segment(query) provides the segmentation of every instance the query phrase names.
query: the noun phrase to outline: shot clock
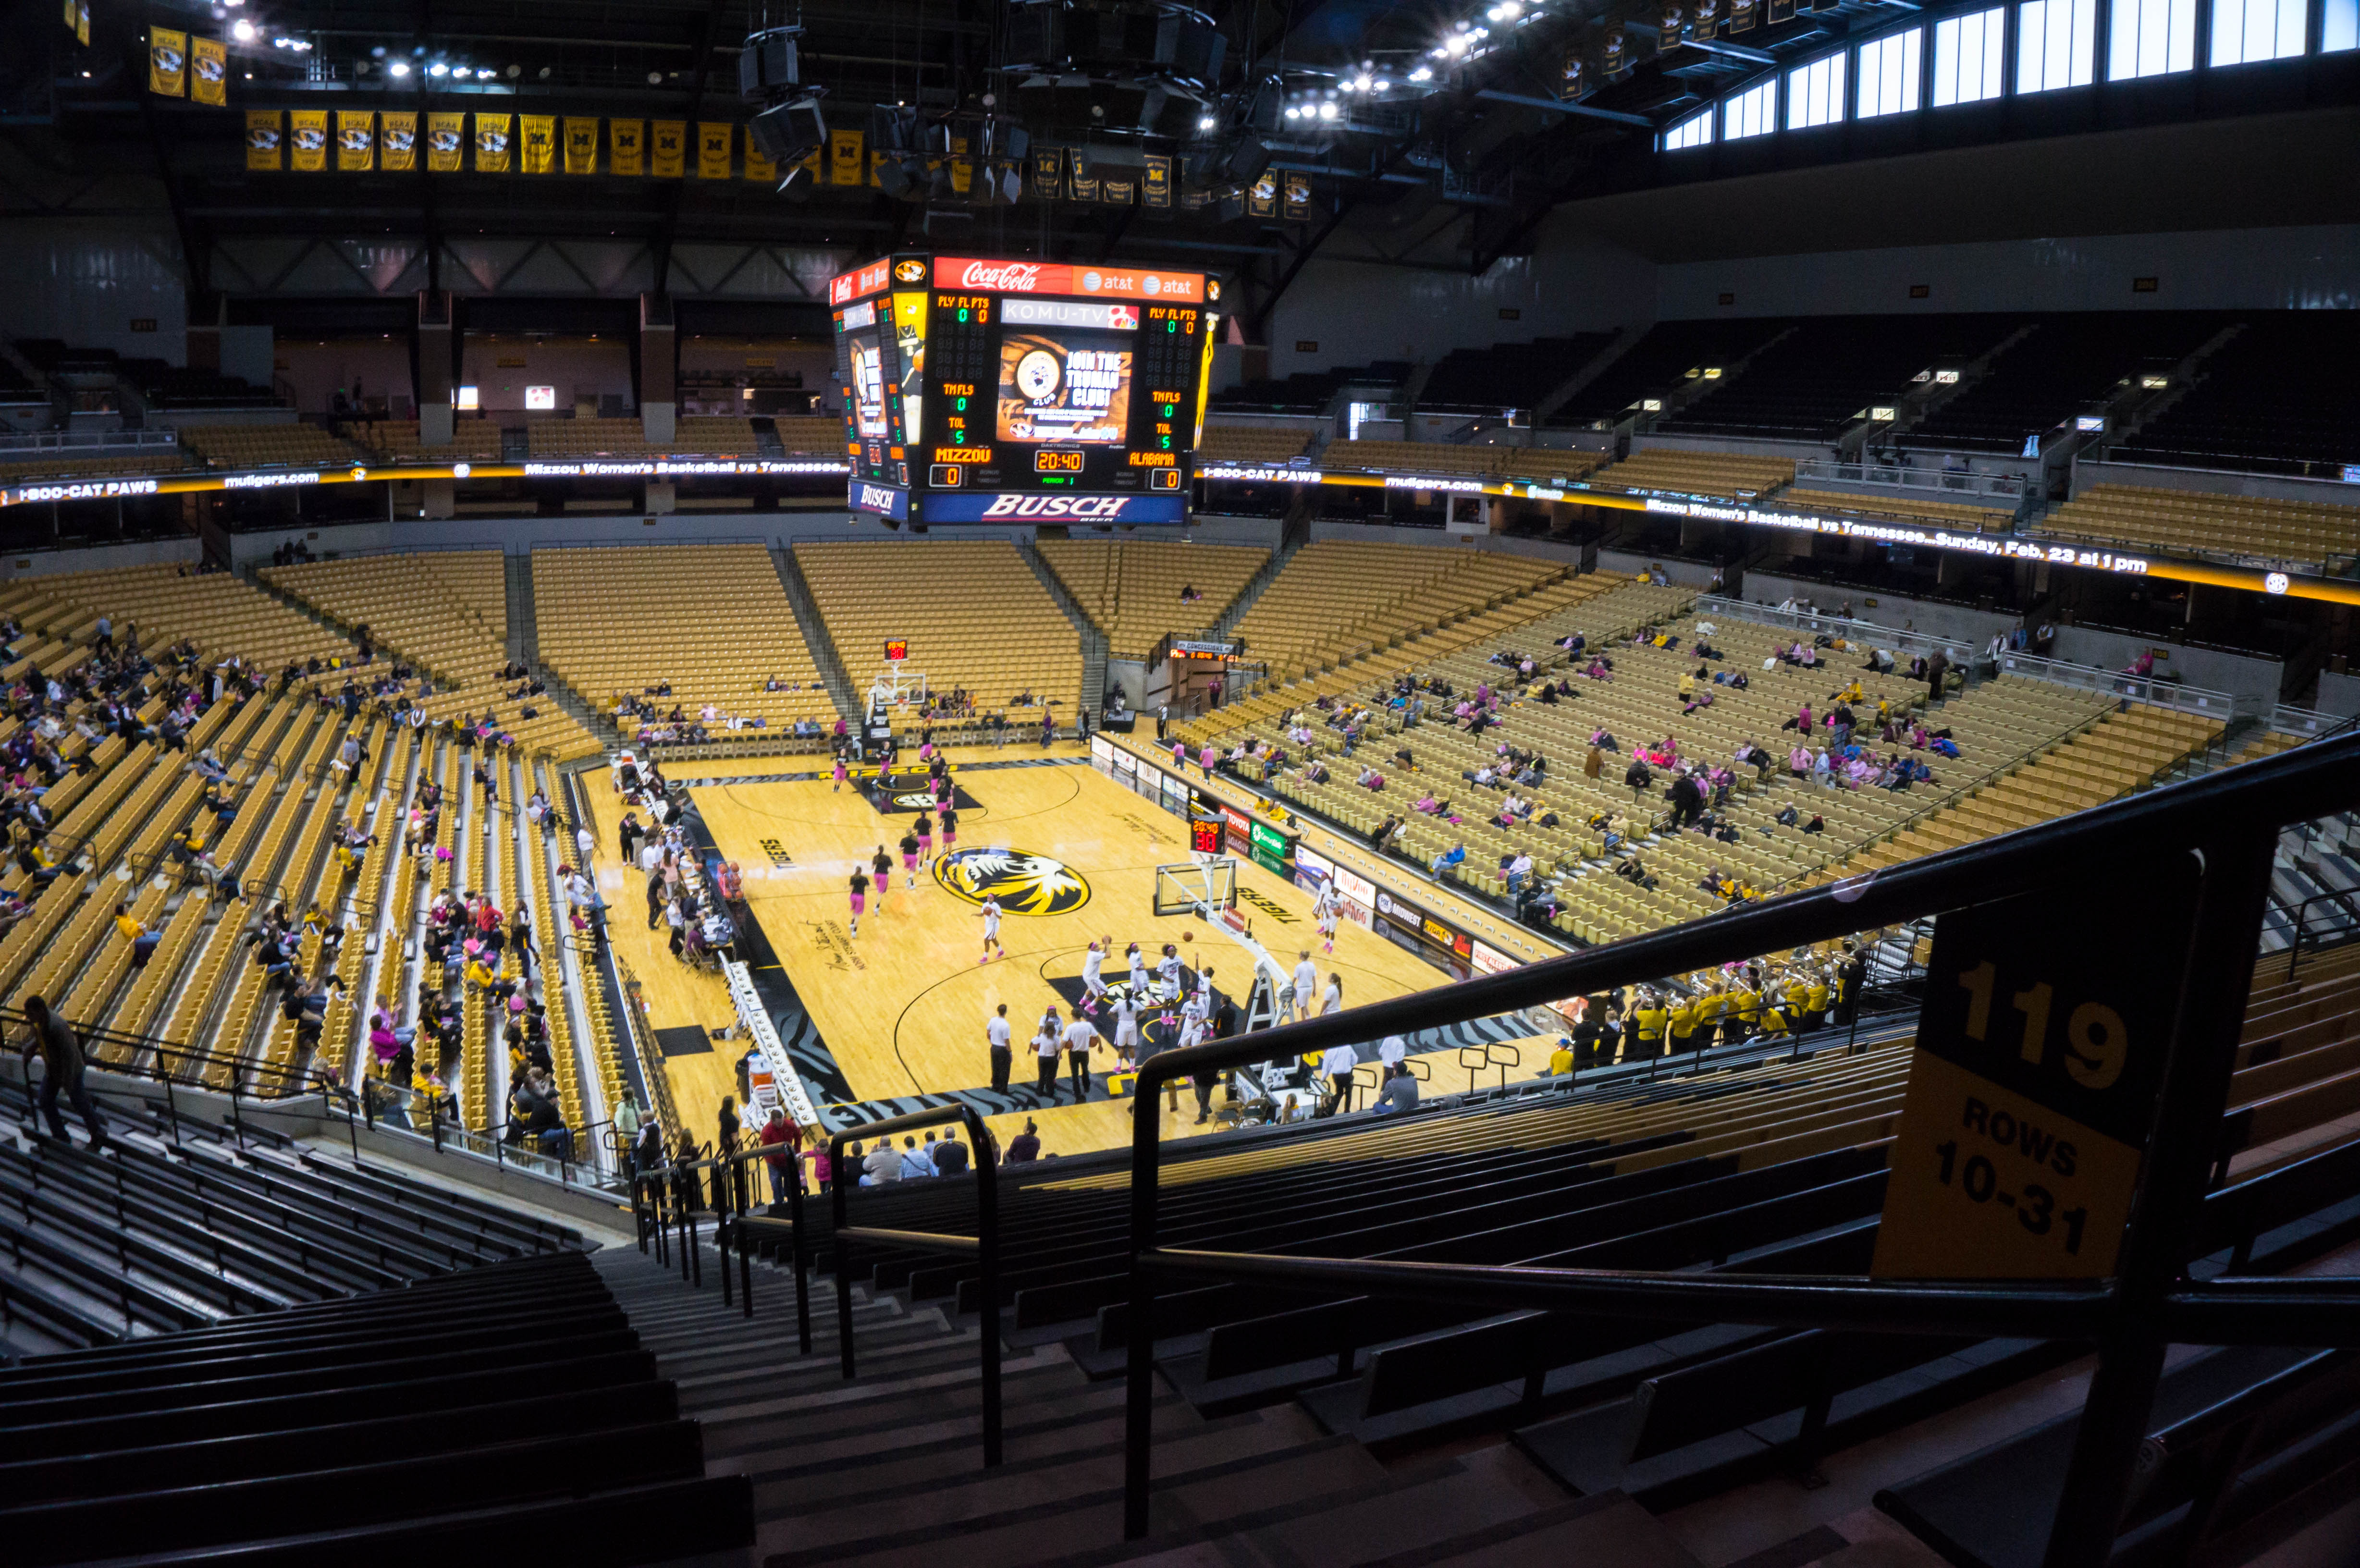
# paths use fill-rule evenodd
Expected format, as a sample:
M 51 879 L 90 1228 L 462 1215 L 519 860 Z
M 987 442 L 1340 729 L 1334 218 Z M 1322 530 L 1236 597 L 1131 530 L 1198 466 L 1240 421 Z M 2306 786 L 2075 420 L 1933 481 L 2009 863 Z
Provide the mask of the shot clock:
M 1096 267 L 948 256 L 899 256 L 848 270 L 829 284 L 853 472 L 849 500 L 854 508 L 928 524 L 1031 519 L 1108 524 L 1183 523 L 1216 326 L 1218 287 L 1206 275 L 1123 267 Z

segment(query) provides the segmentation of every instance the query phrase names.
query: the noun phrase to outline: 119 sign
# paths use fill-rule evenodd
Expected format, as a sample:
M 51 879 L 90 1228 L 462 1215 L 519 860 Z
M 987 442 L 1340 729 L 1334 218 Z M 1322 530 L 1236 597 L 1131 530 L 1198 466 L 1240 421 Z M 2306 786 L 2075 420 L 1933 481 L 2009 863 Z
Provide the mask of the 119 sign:
M 2124 888 L 2110 912 L 2064 909 L 2057 900 L 2025 897 L 1943 915 L 1937 923 L 1909 1085 L 1892 1154 L 1892 1177 L 1872 1273 L 1887 1278 L 2075 1278 L 2110 1273 L 2134 1192 L 2159 1085 L 2197 879 L 2193 861 L 2178 856 Z

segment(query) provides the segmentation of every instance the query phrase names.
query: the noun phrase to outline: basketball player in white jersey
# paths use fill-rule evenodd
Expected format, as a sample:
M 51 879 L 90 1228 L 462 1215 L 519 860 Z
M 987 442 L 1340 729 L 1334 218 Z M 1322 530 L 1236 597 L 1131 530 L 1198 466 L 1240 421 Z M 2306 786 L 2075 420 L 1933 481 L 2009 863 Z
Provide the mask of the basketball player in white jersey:
M 1123 1064 L 1128 1067 L 1136 1065 L 1141 1040 L 1140 1019 L 1143 1005 L 1138 994 L 1129 993 L 1112 1000 L 1111 1005 L 1115 1026 L 1114 1047 Z
M 1001 908 L 996 896 L 987 895 L 981 906 L 980 913 L 984 922 L 983 944 L 985 949 L 978 964 L 988 964 L 997 952 L 997 956 L 1005 957 L 1004 945 L 1000 942 L 999 934 L 1002 915 Z
M 1281 1022 L 1292 1021 L 1298 1013 L 1305 1019 L 1313 1016 L 1318 993 L 1318 975 L 1308 950 L 1299 952 L 1299 961 L 1293 973 L 1288 1000 L 1281 1014 Z
M 1105 952 L 1099 941 L 1092 941 L 1088 945 L 1083 961 L 1082 980 L 1086 994 L 1081 1005 L 1082 1011 L 1093 1017 L 1098 1013 L 1100 1001 L 1108 993 L 1102 975 Z
M 1157 966 L 1156 996 L 1164 1009 L 1162 1020 L 1167 1029 L 1174 1025 L 1173 1008 L 1182 996 L 1182 964 L 1175 944 L 1165 943 Z
M 1332 954 L 1338 919 L 1338 902 L 1332 882 L 1322 883 L 1315 906 L 1314 913 L 1316 927 L 1324 942 L 1324 952 Z
M 1129 989 L 1134 1000 L 1143 1002 L 1148 994 L 1147 975 L 1140 944 L 1134 942 L 1128 946 L 1126 953 L 1129 971 L 1128 979 Z

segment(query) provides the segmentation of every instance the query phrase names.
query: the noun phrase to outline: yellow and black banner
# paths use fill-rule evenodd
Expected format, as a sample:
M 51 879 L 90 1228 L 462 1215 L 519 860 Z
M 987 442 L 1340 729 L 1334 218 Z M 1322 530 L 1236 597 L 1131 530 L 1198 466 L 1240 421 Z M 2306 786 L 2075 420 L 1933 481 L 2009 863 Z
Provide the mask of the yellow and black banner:
M 513 116 L 505 113 L 495 114 L 477 113 L 474 115 L 475 126 L 475 169 L 479 172 L 506 172 L 509 169 Z
M 63 8 L 63 24 L 69 31 L 75 30 L 77 24 L 78 0 L 64 0 Z
M 868 161 L 865 153 L 865 133 L 859 130 L 835 129 L 829 133 L 829 182 L 841 186 L 858 186 L 863 184 Z
M 749 129 L 747 139 L 743 168 L 743 178 L 747 180 L 775 184 L 781 176 L 778 165 L 760 152 Z
M 1106 174 L 1100 180 L 1100 204 L 1129 207 L 1136 203 L 1137 178 L 1128 169 L 1119 177 L 1112 173 Z
M 370 111 L 337 111 L 337 166 L 340 172 L 368 171 L 375 168 L 375 114 Z
M 461 170 L 466 138 L 465 115 L 461 112 L 430 112 L 427 116 L 427 167 L 430 172 L 455 172 Z
M 1278 177 L 1277 171 L 1266 171 L 1252 185 L 1248 193 L 1247 207 L 1250 215 L 1261 218 L 1277 217 L 1279 210 Z
M 697 177 L 705 180 L 727 180 L 731 174 L 735 125 L 728 123 L 700 122 L 698 127 L 697 161 Z
M 1579 97 L 1582 93 L 1586 63 L 1584 58 L 1578 49 L 1569 48 L 1562 59 L 1557 93 L 1560 98 L 1569 100 Z
M 1622 27 L 1617 24 L 1607 28 L 1603 47 L 1604 73 L 1611 76 L 1621 71 L 1627 62 L 1625 52 L 1625 36 Z
M 1732 34 L 1750 30 L 1756 25 L 1757 16 L 1755 0 L 1730 0 L 1729 28 Z
M 329 136 L 328 112 L 324 110 L 296 110 L 290 112 L 291 134 L 291 167 L 298 171 L 319 171 L 326 169 Z
M 1097 200 L 1099 182 L 1098 175 L 1090 165 L 1084 148 L 1068 149 L 1067 162 L 1069 172 L 1068 196 L 1076 201 L 1093 201 Z
M 72 26 L 78 43 L 87 48 L 91 41 L 91 8 L 90 0 L 75 0 L 72 9 L 75 15 Z
M 1172 204 L 1171 158 L 1165 155 L 1148 155 L 1142 174 L 1142 205 L 1151 210 L 1168 210 Z
M 557 167 L 557 128 L 555 116 L 526 114 L 519 116 L 521 141 L 519 161 L 522 171 L 529 174 L 547 174 L 554 172 Z
M 246 113 L 246 168 L 251 171 L 275 171 L 283 168 L 284 114 L 278 110 L 252 110 Z
M 1659 27 L 1659 52 L 1666 51 L 1682 39 L 1686 20 L 1685 7 L 1677 4 L 1666 4 L 1662 7 Z
M 1289 171 L 1285 174 L 1284 189 L 1284 216 L 1290 221 L 1306 221 L 1311 213 L 1311 188 L 1307 174 Z
M 380 114 L 380 167 L 388 172 L 407 172 L 415 170 L 419 115 L 416 111 L 389 111 Z
M 222 39 L 201 38 L 191 38 L 190 59 L 191 70 L 190 96 L 194 102 L 212 106 L 226 106 L 226 48 Z
M 1796 13 L 1795 0 L 1767 0 L 1766 19 L 1770 26 L 1791 20 Z
M 1032 150 L 1032 169 L 1031 185 L 1034 193 L 1045 200 L 1054 200 L 1061 194 L 1065 168 L 1064 148 L 1054 146 L 1035 145 Z
M 646 122 L 635 119 L 610 119 L 607 124 L 610 173 L 620 176 L 639 177 L 646 172 Z
M 599 129 L 599 121 L 595 117 L 568 117 L 563 122 L 564 146 L 564 171 L 570 175 L 589 175 L 596 172 Z
M 186 95 L 187 36 L 185 32 L 150 27 L 148 33 L 150 74 L 149 89 L 155 94 L 179 97 Z
M 654 121 L 651 129 L 651 174 L 657 178 L 680 179 L 684 177 L 687 137 L 687 123 L 675 121 Z

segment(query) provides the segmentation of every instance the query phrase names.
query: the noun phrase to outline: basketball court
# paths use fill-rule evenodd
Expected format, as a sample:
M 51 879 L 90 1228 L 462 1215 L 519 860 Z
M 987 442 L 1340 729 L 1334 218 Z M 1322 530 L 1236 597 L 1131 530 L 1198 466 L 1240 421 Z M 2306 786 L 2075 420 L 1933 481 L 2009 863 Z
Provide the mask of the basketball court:
M 1189 974 L 1209 964 L 1215 987 L 1246 1008 L 1255 964 L 1248 949 L 1194 915 L 1155 915 L 1157 867 L 1189 864 L 1187 825 L 1095 771 L 1082 746 L 961 749 L 950 756 L 958 804 L 958 844 L 908 883 L 898 843 L 915 815 L 887 790 L 882 810 L 858 779 L 834 789 L 823 758 L 806 757 L 676 766 L 672 778 L 688 789 L 693 821 L 721 857 L 738 863 L 758 935 L 748 931 L 747 954 L 815 1105 L 861 1104 L 878 1116 L 991 1084 L 984 1026 L 1005 1003 L 1015 1049 L 1010 1095 L 986 1107 L 1002 1143 L 1036 1118 L 1045 1151 L 1072 1153 L 1128 1141 L 1130 1098 L 1105 1096 L 1105 1075 L 1118 1069 L 1110 1046 L 1093 1054 L 1094 1097 L 1078 1106 L 1063 1077 L 1053 1105 L 1036 1105 L 1032 1036 L 1048 1007 L 1072 1020 L 1088 942 L 1110 937 L 1105 980 L 1126 978 L 1125 945 L 1139 942 L 1151 972 L 1164 942 L 1175 942 Z M 648 930 L 643 881 L 614 856 L 621 805 L 602 774 L 582 779 L 600 844 L 599 877 L 618 954 L 639 979 L 650 1018 L 668 1047 L 663 1062 L 678 1107 L 700 1138 L 710 1137 L 720 1096 L 735 1093 L 743 1042 L 708 1038 L 735 1016 L 724 982 L 670 955 L 666 931 Z M 1310 894 L 1249 862 L 1235 862 L 1236 912 L 1283 970 L 1308 947 L 1322 976 L 1339 975 L 1347 1007 L 1423 989 L 1448 977 L 1409 952 L 1348 921 L 1339 923 L 1333 955 L 1319 951 Z M 896 867 L 890 892 L 870 896 L 856 938 L 850 931 L 847 878 L 882 848 Z M 1005 956 L 985 957 L 981 898 L 1000 898 Z M 1185 1101 L 1166 1136 L 1196 1130 Z M 1095 1021 L 1110 1042 L 1114 1025 L 1104 1010 Z M 905 760 L 903 779 L 923 770 Z

